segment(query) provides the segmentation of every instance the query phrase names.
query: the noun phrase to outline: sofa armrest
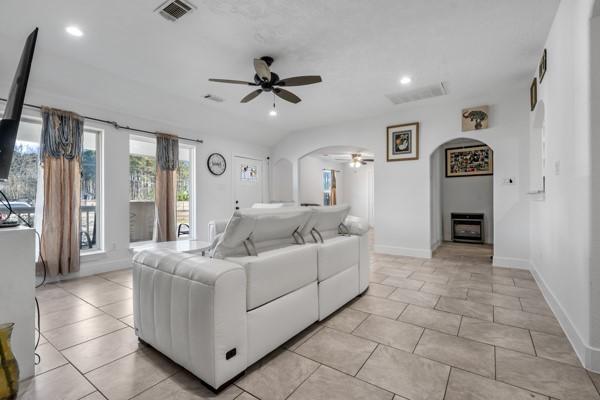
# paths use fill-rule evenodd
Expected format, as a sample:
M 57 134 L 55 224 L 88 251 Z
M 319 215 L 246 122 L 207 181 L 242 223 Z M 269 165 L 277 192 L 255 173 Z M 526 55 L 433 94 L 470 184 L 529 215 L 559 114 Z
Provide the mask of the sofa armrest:
M 369 229 L 368 221 L 365 219 L 360 217 L 348 215 L 344 221 L 344 224 L 349 231 L 350 235 L 356 235 L 361 236 L 367 233 Z
M 245 271 L 241 266 L 231 262 L 165 250 L 149 250 L 138 253 L 133 260 L 133 295 L 135 333 L 143 340 L 194 374 L 206 383 L 216 389 L 243 371 L 247 365 L 246 279 Z

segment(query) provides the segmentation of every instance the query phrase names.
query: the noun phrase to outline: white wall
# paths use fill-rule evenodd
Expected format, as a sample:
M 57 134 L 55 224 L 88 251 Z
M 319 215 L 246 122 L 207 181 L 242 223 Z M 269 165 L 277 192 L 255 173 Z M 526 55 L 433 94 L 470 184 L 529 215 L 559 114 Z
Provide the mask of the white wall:
M 469 134 L 472 138 L 489 144 L 495 152 L 496 173 L 494 178 L 495 254 L 494 262 L 499 265 L 527 267 L 529 258 L 528 211 L 528 94 L 528 84 L 522 84 L 519 88 L 474 99 L 443 99 L 439 101 L 398 108 L 395 113 L 366 119 L 349 121 L 342 124 L 305 130 L 288 136 L 273 149 L 273 160 L 284 158 L 294 161 L 319 148 L 330 146 L 359 146 L 373 150 L 375 154 L 374 172 L 375 176 L 375 247 L 378 252 L 430 257 L 432 241 L 431 228 L 430 165 L 430 155 L 440 144 L 462 136 L 460 115 L 462 108 L 487 103 L 491 106 L 491 128 Z M 415 161 L 385 162 L 385 126 L 414 121 L 421 122 L 420 147 L 420 159 Z M 294 196 L 298 199 L 298 169 L 294 164 Z M 503 178 L 514 178 L 514 185 L 502 185 Z
M 196 144 L 195 197 L 195 226 L 197 239 L 206 240 L 208 236 L 207 225 L 210 220 L 228 218 L 233 211 L 232 155 L 243 155 L 260 159 L 266 159 L 270 152 L 269 148 L 235 140 L 222 139 L 217 132 L 211 132 L 209 128 L 202 132 L 159 122 L 160 114 L 155 121 L 117 113 L 68 98 L 54 96 L 30 87 L 27 97 L 27 103 L 41 104 L 72 111 L 85 115 L 118 121 L 119 123 L 153 131 L 172 132 L 182 136 L 204 140 L 204 144 Z M 104 201 L 103 205 L 104 211 L 104 251 L 97 254 L 84 255 L 80 272 L 71 276 L 82 276 L 127 267 L 130 261 L 129 240 L 129 147 L 130 131 L 118 130 L 108 125 L 86 121 L 86 126 L 102 129 L 104 133 Z M 219 177 L 215 177 L 208 172 L 206 165 L 207 156 L 214 152 L 218 152 L 224 155 L 228 164 L 227 172 Z M 268 202 L 269 184 L 269 171 L 265 171 L 263 196 Z M 39 117 L 39 111 L 25 109 L 23 114 L 34 117 Z M 269 162 L 264 163 L 268 170 Z
M 431 201 L 430 218 L 431 230 L 430 234 L 431 240 L 431 248 L 433 252 L 443 241 L 442 196 L 442 170 L 444 163 L 441 151 L 438 149 L 432 153 L 431 157 L 430 180 L 430 191 Z
M 336 188 L 337 204 L 345 204 L 344 177 L 343 163 L 334 162 L 317 156 L 307 155 L 299 160 L 299 174 L 300 178 L 299 195 L 299 203 L 323 204 L 323 184 L 322 175 L 324 169 L 336 170 Z
M 373 214 L 372 207 L 373 209 L 372 192 L 373 188 L 369 181 L 373 179 L 374 173 L 373 163 L 369 163 L 358 168 L 353 168 L 346 164 L 343 168 L 344 202 L 351 207 L 350 214 L 356 216 L 363 218 L 368 222 L 370 226 L 373 226 L 372 216 Z
M 271 195 L 271 201 L 293 201 L 293 186 L 292 182 L 293 172 L 293 166 L 290 160 L 284 159 L 280 159 L 272 166 L 272 180 L 273 184 L 271 186 L 272 190 Z
M 438 154 L 440 162 L 439 169 L 439 174 L 441 186 L 441 203 L 443 235 L 443 241 L 451 241 L 451 213 L 455 212 L 474 213 L 484 213 L 484 234 L 485 242 L 489 244 L 493 243 L 493 176 L 446 177 L 445 172 L 445 153 L 446 149 L 455 147 L 481 145 L 482 143 L 471 140 L 464 140 L 458 139 L 445 144 L 438 149 L 434 154 Z
M 597 261 L 598 257 L 598 242 L 594 243 L 594 232 L 600 232 L 600 228 L 590 224 L 594 215 L 591 208 L 591 169 L 592 153 L 597 160 L 599 147 L 591 148 L 590 121 L 590 73 L 597 77 L 598 69 L 590 71 L 590 21 L 593 0 L 562 0 L 545 46 L 548 50 L 547 71 L 545 77 L 538 90 L 538 97 L 545 110 L 544 128 L 547 145 L 546 191 L 545 196 L 533 196 L 531 203 L 531 263 L 534 273 L 554 311 L 585 366 L 600 371 L 600 324 L 599 309 L 600 293 Z M 536 66 L 532 66 L 532 76 L 536 71 Z M 533 127 L 534 119 L 533 113 L 530 120 Z M 594 323 L 594 331 L 589 321 Z M 600 43 L 595 43 L 596 49 Z

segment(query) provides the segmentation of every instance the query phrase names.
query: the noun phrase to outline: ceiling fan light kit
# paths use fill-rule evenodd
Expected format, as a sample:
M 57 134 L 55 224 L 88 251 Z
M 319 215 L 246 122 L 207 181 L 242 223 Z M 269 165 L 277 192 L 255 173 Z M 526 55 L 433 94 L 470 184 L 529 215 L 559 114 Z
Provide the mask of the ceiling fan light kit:
M 264 92 L 273 92 L 275 96 L 294 104 L 300 103 L 301 99 L 291 92 L 281 87 L 302 86 L 322 82 L 321 76 L 315 75 L 300 76 L 283 79 L 279 79 L 279 75 L 269 69 L 274 60 L 272 57 L 266 56 L 252 60 L 255 69 L 254 82 L 235 80 L 210 78 L 209 81 L 213 82 L 235 84 L 240 84 L 261 87 L 253 91 L 241 99 L 241 103 L 246 103 L 252 100 Z M 269 115 L 276 115 L 277 112 L 274 106 Z M 275 114 L 271 113 L 275 110 Z

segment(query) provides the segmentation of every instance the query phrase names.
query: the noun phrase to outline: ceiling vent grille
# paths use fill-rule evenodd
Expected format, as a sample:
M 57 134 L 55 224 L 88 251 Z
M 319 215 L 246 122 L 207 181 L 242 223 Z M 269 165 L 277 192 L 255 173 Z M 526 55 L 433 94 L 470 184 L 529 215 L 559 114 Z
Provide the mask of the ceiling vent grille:
M 443 82 L 441 83 L 416 89 L 393 94 L 387 94 L 386 96 L 392 103 L 397 105 L 412 102 L 446 95 L 447 91 Z
M 185 15 L 193 11 L 196 7 L 190 3 L 184 0 L 169 0 L 159 6 L 155 11 L 157 12 L 166 19 L 170 21 L 176 21 Z

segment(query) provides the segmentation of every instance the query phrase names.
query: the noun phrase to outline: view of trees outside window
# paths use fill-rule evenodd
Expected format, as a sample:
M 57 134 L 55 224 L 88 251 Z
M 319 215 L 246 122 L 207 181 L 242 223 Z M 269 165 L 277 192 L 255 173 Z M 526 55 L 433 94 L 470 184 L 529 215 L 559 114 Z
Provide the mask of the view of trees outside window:
M 331 199 L 331 182 L 332 178 L 330 170 L 324 170 L 323 173 L 323 205 L 326 206 L 330 205 Z
M 155 210 L 156 158 L 156 145 L 154 139 L 139 138 L 131 138 L 130 143 L 129 171 L 130 181 L 130 242 L 136 242 L 152 240 L 154 226 Z M 191 189 L 191 164 L 193 148 L 180 144 L 179 153 L 180 158 L 178 171 L 176 196 L 177 200 L 177 230 L 179 238 L 189 238 L 191 226 L 190 219 Z
M 34 227 L 35 221 L 37 188 L 40 160 L 39 152 L 40 148 L 39 144 L 41 135 L 41 123 L 22 121 L 20 124 L 8 181 L 3 184 L 1 188 L 8 198 L 15 213 L 19 215 Z M 81 228 L 80 246 L 82 250 L 94 249 L 98 247 L 97 204 L 97 148 L 98 136 L 97 132 L 85 131 L 84 136 L 84 147 L 81 162 L 82 171 L 81 184 L 81 214 L 80 218 Z

